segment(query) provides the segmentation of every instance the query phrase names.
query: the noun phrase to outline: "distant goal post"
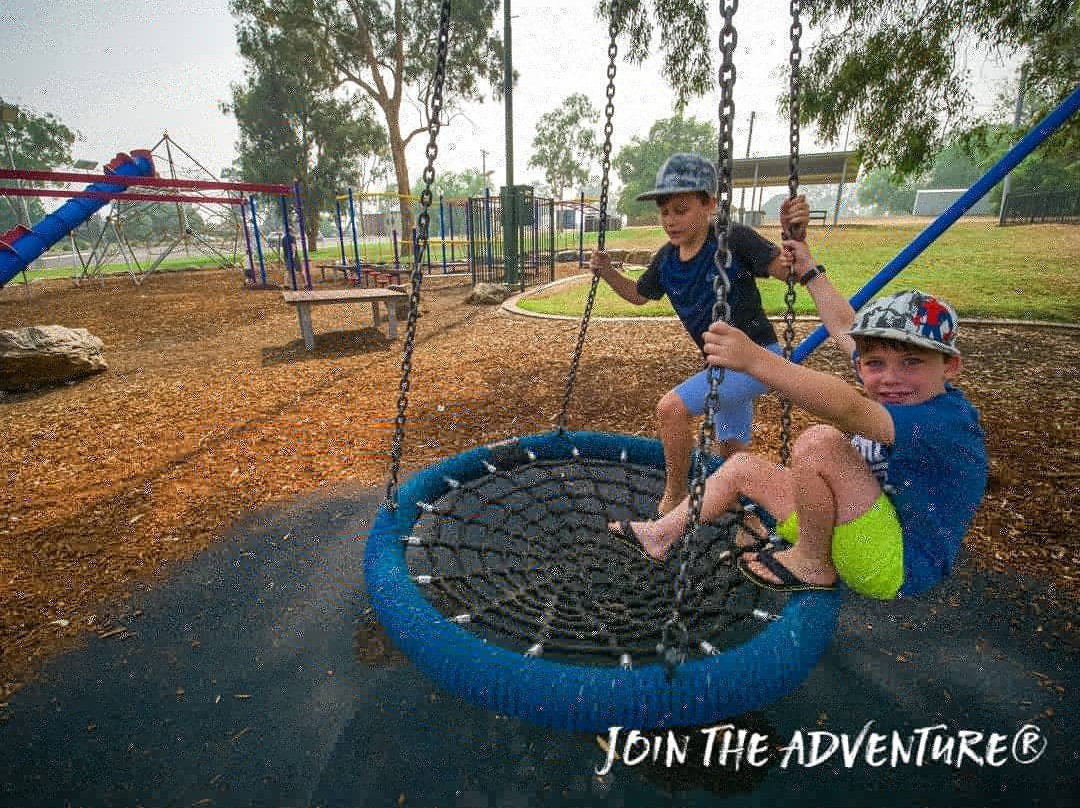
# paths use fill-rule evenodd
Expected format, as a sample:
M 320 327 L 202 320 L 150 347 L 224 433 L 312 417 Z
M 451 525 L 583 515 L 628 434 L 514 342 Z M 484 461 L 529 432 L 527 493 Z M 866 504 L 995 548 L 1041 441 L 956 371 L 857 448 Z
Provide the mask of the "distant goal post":
M 948 189 L 920 189 L 916 191 L 916 195 L 912 210 L 912 216 L 938 216 L 967 192 L 968 188 L 950 188 Z M 985 196 L 967 211 L 965 215 L 995 215 L 996 211 L 990 201 Z

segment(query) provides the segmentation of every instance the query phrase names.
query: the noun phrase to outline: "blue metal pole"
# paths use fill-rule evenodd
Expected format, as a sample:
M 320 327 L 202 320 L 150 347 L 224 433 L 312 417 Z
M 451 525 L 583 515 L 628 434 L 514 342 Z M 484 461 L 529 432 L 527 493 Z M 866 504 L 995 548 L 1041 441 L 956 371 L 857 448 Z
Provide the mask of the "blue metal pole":
M 298 290 L 298 285 L 296 275 L 296 270 L 293 251 L 293 238 L 290 230 L 289 221 L 288 200 L 287 196 L 280 196 L 283 224 L 282 251 L 286 266 L 289 272 L 291 286 L 294 291 Z
M 248 203 L 242 199 L 241 204 L 241 217 L 243 224 L 246 250 L 246 254 L 248 259 L 250 275 L 252 285 L 255 285 L 255 274 L 250 233 L 248 225 L 247 212 Z
M 347 266 L 342 219 L 342 211 L 340 201 L 335 197 L 336 222 L 339 238 L 339 242 L 341 262 L 342 267 Z
M 446 250 L 446 234 L 444 214 L 444 197 L 440 193 L 439 200 L 439 223 L 441 247 L 442 265 L 442 270 L 445 275 L 448 272 Z
M 455 227 L 454 226 L 454 202 L 452 199 L 448 207 L 448 209 L 450 244 L 450 262 L 456 265 Z
M 531 249 L 531 257 L 539 274 L 540 262 L 540 246 L 539 242 L 540 228 L 540 203 L 538 198 L 533 197 L 533 214 L 532 237 L 533 241 Z
M 297 180 L 293 186 L 297 209 L 299 235 L 302 253 L 304 274 L 306 287 L 309 290 L 313 289 L 313 285 L 310 273 L 309 258 L 306 236 L 305 219 L 299 183 Z
M 474 245 L 475 226 L 471 199 L 467 199 L 465 209 L 465 224 L 466 254 L 469 270 L 472 275 L 474 286 L 476 282 L 476 268 L 475 264 L 476 260 Z
M 354 203 L 353 190 L 350 186 L 348 189 L 348 200 L 351 223 L 351 229 L 354 252 L 354 261 L 358 284 L 362 284 L 361 262 L 357 230 L 357 221 Z
M 487 250 L 487 261 L 490 278 L 494 276 L 494 247 L 493 218 L 491 208 L 491 198 L 490 189 L 485 188 L 485 197 L 484 201 Z
M 268 285 L 267 280 L 264 256 L 262 245 L 262 238 L 259 229 L 257 214 L 256 198 L 253 194 L 249 199 L 251 216 L 257 255 L 258 255 L 261 283 L 264 288 Z
M 1080 107 L 1080 87 L 1078 85 L 1060 105 L 1035 126 L 1018 142 L 959 199 L 943 212 L 906 247 L 862 287 L 850 300 L 852 307 L 858 310 L 928 247 L 949 227 L 984 196 L 1027 156 L 1070 118 Z M 792 361 L 799 363 L 828 338 L 828 332 L 824 326 L 819 326 L 798 345 L 792 355 Z
M 579 225 L 579 268 L 584 267 L 584 236 L 585 226 L 585 195 L 583 190 L 580 194 L 579 214 L 580 218 Z

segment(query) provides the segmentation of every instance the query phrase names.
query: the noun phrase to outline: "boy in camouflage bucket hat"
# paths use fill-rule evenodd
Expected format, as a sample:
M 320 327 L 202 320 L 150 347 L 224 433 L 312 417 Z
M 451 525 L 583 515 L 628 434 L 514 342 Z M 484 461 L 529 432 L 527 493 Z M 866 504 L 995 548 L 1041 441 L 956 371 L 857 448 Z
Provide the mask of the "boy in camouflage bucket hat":
M 704 338 L 708 363 L 747 373 L 791 399 L 795 405 L 828 422 L 807 428 L 796 440 L 789 469 L 769 459 L 740 451 L 708 479 L 701 516 L 704 522 L 736 507 L 742 495 L 753 499 L 776 517 L 778 541 L 745 547 L 738 566 L 744 575 L 759 586 L 781 591 L 833 589 L 838 578 L 860 594 L 880 599 L 918 595 L 949 575 L 968 527 L 982 499 L 989 469 L 978 412 L 951 383 L 961 368 L 955 311 L 944 301 L 920 291 L 905 291 L 874 300 L 857 314 L 816 267 L 805 243 L 787 240 L 783 247 L 792 253 L 794 271 L 803 279 L 835 344 L 851 356 L 865 396 L 836 376 L 796 365 L 766 351 L 726 323 L 714 324 Z M 684 532 L 690 503 L 686 500 L 658 521 L 611 524 L 612 530 L 636 538 L 651 557 L 663 558 Z
M 717 172 L 711 160 L 693 153 L 674 153 L 659 168 L 654 188 L 637 196 L 637 200 L 655 200 L 669 242 L 658 251 L 641 277 L 635 281 L 612 267 L 609 255 L 596 251 L 590 265 L 622 298 L 637 306 L 667 296 L 691 338 L 703 350 L 703 334 L 711 322 L 716 296 L 713 283 L 717 242 L 711 227 L 717 204 Z M 781 351 L 775 331 L 764 312 L 755 278 L 773 277 L 785 282 L 790 270 L 790 259 L 775 245 L 750 228 L 734 222 L 729 236 L 733 264 L 729 270 L 731 322 L 756 344 L 779 355 Z M 664 494 L 658 504 L 658 514 L 665 514 L 686 496 L 691 454 L 696 442 L 694 420 L 704 413 L 709 386 L 708 375 L 703 369 L 663 395 L 656 408 L 659 436 L 662 440 L 667 474 Z M 725 373 L 715 413 L 717 453 L 725 457 L 749 444 L 754 400 L 767 389 L 755 379 L 743 373 Z M 785 201 L 781 216 L 784 228 L 804 228 L 809 220 L 809 209 L 802 197 Z

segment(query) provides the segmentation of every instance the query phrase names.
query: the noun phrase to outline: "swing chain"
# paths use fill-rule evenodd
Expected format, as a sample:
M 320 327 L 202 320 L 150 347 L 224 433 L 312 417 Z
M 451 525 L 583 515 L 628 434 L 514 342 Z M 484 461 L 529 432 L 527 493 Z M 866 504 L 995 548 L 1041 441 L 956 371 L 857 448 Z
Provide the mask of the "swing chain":
M 607 103 L 605 109 L 604 141 L 602 145 L 602 167 L 597 250 L 605 250 L 609 188 L 610 158 L 612 149 L 615 85 L 618 49 L 617 41 L 618 29 L 619 0 L 613 0 L 610 7 L 609 28 L 608 66 L 607 71 L 608 84 L 606 90 Z M 557 423 L 558 432 L 565 432 L 571 399 L 584 346 L 587 331 L 598 288 L 600 277 L 594 273 L 568 375 Z
M 715 297 L 711 321 L 731 322 L 731 308 L 728 299 L 731 288 L 729 273 L 732 262 L 730 243 L 731 223 L 730 212 L 733 165 L 734 89 L 736 70 L 733 58 L 738 39 L 733 20 L 739 0 L 721 0 L 723 26 L 719 36 L 719 47 L 723 57 L 718 76 L 720 86 L 718 156 L 719 178 L 717 195 L 718 209 L 715 225 L 717 247 L 714 259 L 713 286 Z M 673 676 L 675 668 L 685 660 L 689 643 L 689 632 L 681 617 L 687 589 L 687 572 L 693 561 L 693 548 L 702 510 L 711 440 L 715 433 L 715 411 L 719 402 L 719 388 L 724 376 L 724 368 L 711 366 L 708 370 L 709 390 L 706 401 L 705 416 L 699 431 L 690 495 L 689 516 L 683 538 L 679 543 L 679 564 L 671 615 L 662 628 L 660 650 L 668 679 Z
M 435 179 L 434 163 L 438 154 L 437 138 L 440 128 L 449 38 L 451 0 L 442 0 L 438 33 L 437 56 L 428 126 L 429 138 L 425 153 L 427 162 L 422 174 L 424 186 L 420 196 L 421 208 L 417 223 L 417 236 L 414 242 L 413 265 L 410 275 L 411 288 L 408 317 L 404 341 L 399 394 L 391 454 L 391 470 L 386 490 L 385 505 L 391 509 L 396 508 L 409 391 L 412 360 L 415 344 L 423 272 L 420 257 L 425 254 L 429 237 L 430 216 L 429 211 L 433 197 L 431 189 Z
M 799 186 L 800 90 L 801 49 L 800 42 L 802 27 L 800 19 L 801 9 L 801 0 L 791 0 L 790 5 L 791 22 L 790 35 L 792 45 L 790 59 L 789 122 L 789 197 L 793 198 L 797 195 Z M 795 274 L 792 270 L 786 278 L 783 357 L 790 361 L 793 353 L 796 291 L 795 286 Z M 780 457 L 782 465 L 788 466 L 790 458 L 792 403 L 786 396 L 782 403 L 780 422 Z M 805 226 L 798 231 L 785 232 L 783 237 L 805 240 Z
M 801 0 L 791 0 L 790 11 L 792 20 L 790 34 L 792 46 L 789 59 L 790 65 L 789 122 L 790 129 L 789 136 L 790 143 L 789 164 L 789 194 L 792 198 L 798 194 L 799 180 L 800 112 L 801 49 L 800 42 L 802 27 L 800 19 L 801 11 Z M 798 233 L 792 233 L 792 237 L 797 237 Z

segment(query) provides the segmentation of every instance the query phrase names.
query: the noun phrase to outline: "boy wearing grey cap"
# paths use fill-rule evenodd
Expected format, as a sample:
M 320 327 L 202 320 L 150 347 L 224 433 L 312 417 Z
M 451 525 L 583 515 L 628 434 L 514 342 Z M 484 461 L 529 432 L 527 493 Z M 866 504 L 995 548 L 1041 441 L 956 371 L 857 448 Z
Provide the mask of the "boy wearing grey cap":
M 769 352 L 726 323 L 713 323 L 703 341 L 708 363 L 746 373 L 828 423 L 809 427 L 796 440 L 789 469 L 750 453 L 735 453 L 707 481 L 701 516 L 706 521 L 733 507 L 741 494 L 755 500 L 778 519 L 777 534 L 786 541 L 745 547 L 738 564 L 743 574 L 759 586 L 782 591 L 833 589 L 838 578 L 862 595 L 882 599 L 920 594 L 950 574 L 965 533 L 982 499 L 989 469 L 978 412 L 952 383 L 962 364 L 956 347 L 957 317 L 948 303 L 923 292 L 907 291 L 885 296 L 865 306 L 857 315 L 814 263 L 804 242 L 784 241 L 793 258 L 793 270 L 805 283 L 834 342 L 851 355 L 866 396 L 836 376 L 795 365 Z M 657 521 L 612 523 L 612 532 L 639 541 L 649 555 L 662 559 L 686 529 L 688 500 Z
M 637 200 L 655 200 L 669 242 L 656 253 L 648 268 L 636 282 L 612 267 L 609 255 L 598 251 L 592 255 L 591 266 L 622 298 L 637 306 L 666 295 L 692 339 L 703 350 L 703 334 L 710 325 L 716 298 L 713 283 L 717 242 L 710 223 L 717 204 L 717 175 L 713 162 L 697 154 L 677 153 L 670 156 L 657 173 L 655 188 L 638 196 Z M 755 278 L 772 276 L 786 281 L 792 259 L 775 245 L 745 225 L 732 224 L 729 244 L 732 255 L 729 300 L 732 324 L 756 344 L 779 355 L 781 351 L 774 328 L 765 315 Z M 657 508 L 662 516 L 686 496 L 691 453 L 695 443 L 694 419 L 704 413 L 709 386 L 707 371 L 700 371 L 664 395 L 657 406 L 658 431 L 663 444 L 667 474 L 664 493 Z M 754 399 L 767 389 L 754 378 L 740 372 L 725 373 L 715 414 L 717 453 L 726 457 L 749 444 Z M 785 201 L 781 218 L 786 233 L 809 222 L 809 208 L 801 198 Z

